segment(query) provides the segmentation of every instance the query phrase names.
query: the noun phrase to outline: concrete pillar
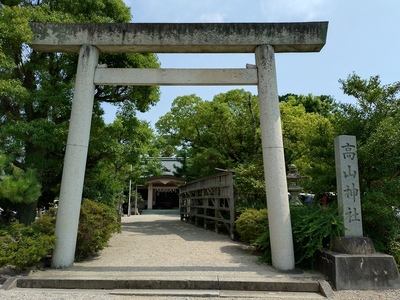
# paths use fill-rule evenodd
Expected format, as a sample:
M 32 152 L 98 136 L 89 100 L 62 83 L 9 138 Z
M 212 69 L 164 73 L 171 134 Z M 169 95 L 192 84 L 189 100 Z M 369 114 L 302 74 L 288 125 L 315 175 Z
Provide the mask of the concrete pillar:
M 153 208 L 153 183 L 149 183 L 148 188 L 148 202 L 147 209 L 149 209 L 149 210 Z
M 83 45 L 80 50 L 75 87 L 75 91 L 73 99 L 67 143 L 62 177 L 59 206 L 57 216 L 55 233 L 57 237 L 57 242 L 52 257 L 52 268 L 66 268 L 73 265 L 76 245 L 77 234 L 85 171 L 89 140 L 93 105 L 95 88 L 94 81 L 94 75 L 96 67 L 98 63 L 99 50 L 95 47 L 88 45 Z
M 292 270 L 295 266 L 291 223 L 287 187 L 283 144 L 276 75 L 274 53 L 274 48 L 270 45 L 262 45 L 257 47 L 255 51 L 258 74 L 258 91 L 260 115 L 260 123 L 262 140 L 263 158 L 266 187 L 268 214 L 273 267 L 279 270 Z

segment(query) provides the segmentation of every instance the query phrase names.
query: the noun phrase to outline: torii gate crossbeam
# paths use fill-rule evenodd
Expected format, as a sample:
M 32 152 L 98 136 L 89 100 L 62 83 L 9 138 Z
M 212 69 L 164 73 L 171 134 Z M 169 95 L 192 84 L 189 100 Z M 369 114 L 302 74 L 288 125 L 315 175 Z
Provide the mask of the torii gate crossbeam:
M 79 58 L 62 179 L 56 229 L 57 241 L 52 260 L 52 268 L 65 268 L 73 265 L 89 138 L 94 94 L 96 84 L 159 85 L 257 85 L 259 102 L 264 168 L 273 266 L 279 270 L 294 270 L 294 256 L 283 147 L 274 53 L 287 52 L 319 52 L 326 42 L 328 22 L 310 22 L 308 23 L 186 23 L 74 24 L 53 24 L 31 23 L 34 36 L 31 46 L 34 50 L 45 52 L 79 52 Z M 136 52 L 147 53 L 255 53 L 256 61 L 256 68 L 242 69 L 191 70 L 183 69 L 153 69 L 135 70 L 107 69 L 97 63 L 101 52 L 120 53 Z

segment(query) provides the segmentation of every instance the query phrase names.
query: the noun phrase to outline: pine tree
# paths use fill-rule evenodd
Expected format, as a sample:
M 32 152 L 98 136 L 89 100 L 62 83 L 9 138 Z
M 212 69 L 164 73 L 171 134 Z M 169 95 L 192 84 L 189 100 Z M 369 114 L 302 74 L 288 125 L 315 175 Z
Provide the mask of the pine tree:
M 35 205 L 37 200 L 41 194 L 41 187 L 35 175 L 35 170 L 29 169 L 25 172 L 12 164 L 10 158 L 0 154 L 0 206 L 2 209 L 2 218 L 5 221 L 10 221 L 12 216 L 11 212 L 17 210 L 22 206 L 28 206 Z M 25 219 L 23 215 L 17 215 L 17 217 L 20 222 L 25 224 L 29 224 L 30 220 Z

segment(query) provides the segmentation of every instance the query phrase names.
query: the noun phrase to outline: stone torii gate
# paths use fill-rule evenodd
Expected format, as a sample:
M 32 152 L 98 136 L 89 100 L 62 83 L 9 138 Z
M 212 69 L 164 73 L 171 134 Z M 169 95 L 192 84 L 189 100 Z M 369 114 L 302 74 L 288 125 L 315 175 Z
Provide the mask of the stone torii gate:
M 288 52 L 319 52 L 326 42 L 328 22 L 310 22 L 306 23 L 162 23 L 96 24 L 53 24 L 31 23 L 34 36 L 31 46 L 35 51 L 48 52 L 79 52 L 79 57 L 66 151 L 65 155 L 56 228 L 57 242 L 53 253 L 52 268 L 65 268 L 73 265 L 89 139 L 95 85 L 257 85 L 259 102 L 262 143 L 273 267 L 279 270 L 292 270 L 295 266 L 289 205 L 288 201 L 285 165 L 275 65 L 275 53 Z M 255 53 L 256 67 L 239 69 L 113 69 L 98 65 L 99 53 L 129 53 L 127 52 L 148 53 Z

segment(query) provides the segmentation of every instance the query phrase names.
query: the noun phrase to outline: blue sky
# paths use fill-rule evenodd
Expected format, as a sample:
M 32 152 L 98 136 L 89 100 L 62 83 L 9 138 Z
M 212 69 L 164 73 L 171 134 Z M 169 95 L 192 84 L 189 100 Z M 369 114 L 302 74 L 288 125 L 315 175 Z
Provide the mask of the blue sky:
M 319 53 L 290 53 L 276 54 L 276 63 L 279 95 L 290 93 L 299 94 L 330 95 L 340 102 L 355 102 L 352 98 L 345 96 L 340 88 L 339 79 L 344 79 L 353 72 L 365 79 L 375 75 L 380 75 L 383 84 L 389 84 L 400 80 L 400 1 L 390 0 L 222 0 L 123 0 L 131 9 L 133 23 L 236 22 L 294 22 L 329 21 L 327 43 Z M 162 68 L 245 68 L 246 63 L 254 64 L 254 54 L 159 54 Z M 137 115 L 141 119 L 153 124 L 163 115 L 169 111 L 173 100 L 178 96 L 195 94 L 205 100 L 212 100 L 214 95 L 236 88 L 231 86 L 223 87 L 161 87 L 161 98 L 158 104 L 147 113 Z M 114 118 L 115 109 L 106 106 L 106 122 L 111 122 Z M 253 93 L 257 94 L 256 87 L 241 87 Z

